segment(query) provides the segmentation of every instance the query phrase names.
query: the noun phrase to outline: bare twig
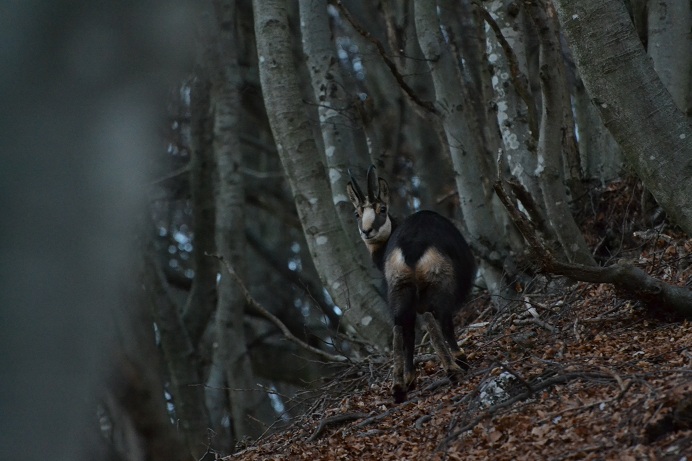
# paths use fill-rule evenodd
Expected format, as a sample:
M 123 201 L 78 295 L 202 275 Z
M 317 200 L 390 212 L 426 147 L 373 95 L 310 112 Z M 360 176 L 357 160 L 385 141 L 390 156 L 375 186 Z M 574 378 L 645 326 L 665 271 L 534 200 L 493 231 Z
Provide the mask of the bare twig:
M 399 85 L 414 103 L 429 112 L 437 115 L 439 113 L 432 102 L 421 100 L 415 92 L 405 81 L 403 77 L 398 70 L 397 66 L 388 56 L 384 47 L 380 41 L 358 23 L 345 6 L 343 5 L 341 0 L 330 0 L 330 3 L 336 7 L 356 31 L 359 34 L 374 45 L 385 64 L 390 70 Z
M 178 176 L 189 173 L 191 168 L 189 164 L 182 167 L 172 171 L 159 178 L 152 181 L 149 185 L 155 185 Z
M 514 319 L 513 324 L 519 325 L 534 324 L 547 330 L 555 334 L 558 330 L 556 327 L 544 321 L 534 317 L 531 317 L 526 319 Z
M 286 325 L 257 301 L 254 298 L 249 292 L 240 278 L 235 271 L 225 259 L 220 255 L 214 254 L 209 256 L 214 257 L 220 261 L 237 284 L 243 293 L 246 300 L 250 306 L 262 316 L 278 327 L 286 338 L 292 342 L 330 362 L 343 362 L 350 359 L 342 355 L 335 355 L 314 347 L 306 343 L 293 335 Z
M 415 424 L 415 428 L 419 430 L 422 429 L 422 428 L 424 424 L 432 419 L 432 415 L 423 415 L 416 420 Z
M 369 414 L 361 413 L 349 413 L 334 416 L 322 419 L 319 424 L 317 428 L 313 433 L 306 441 L 311 442 L 319 438 L 322 433 L 327 427 L 345 423 L 358 419 L 366 418 Z
M 553 420 L 555 418 L 570 412 L 576 412 L 587 411 L 593 408 L 599 407 L 602 405 L 607 405 L 613 402 L 621 400 L 622 398 L 630 388 L 635 381 L 629 381 L 621 390 L 617 395 L 609 399 L 603 400 L 586 405 L 584 405 L 577 407 L 572 407 L 556 412 L 545 418 L 539 421 L 534 425 L 539 426 Z
M 362 428 L 368 425 L 385 418 L 392 414 L 402 410 L 409 407 L 413 404 L 416 404 L 419 400 L 419 398 L 414 398 L 408 400 L 400 405 L 395 406 L 379 414 L 371 416 L 356 424 L 356 428 Z

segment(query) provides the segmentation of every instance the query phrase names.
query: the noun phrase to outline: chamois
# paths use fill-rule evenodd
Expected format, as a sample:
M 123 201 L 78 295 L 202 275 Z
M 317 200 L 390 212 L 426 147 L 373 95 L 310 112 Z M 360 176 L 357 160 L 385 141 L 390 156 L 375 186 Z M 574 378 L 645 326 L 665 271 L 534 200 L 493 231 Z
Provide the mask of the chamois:
M 419 211 L 409 216 L 397 225 L 388 212 L 389 190 L 387 182 L 376 175 L 375 166 L 370 166 L 367 175 L 367 195 L 363 193 L 353 177 L 347 185 L 347 193 L 354 206 L 360 235 L 367 247 L 377 268 L 384 274 L 388 303 L 394 319 L 393 338 L 393 376 L 392 393 L 395 403 L 405 402 L 408 391 L 414 388 L 416 378 L 413 360 L 415 340 L 415 326 L 416 314 L 422 315 L 434 349 L 448 374 L 453 375 L 468 367 L 465 354 L 457 345 L 453 325 L 453 315 L 460 308 L 470 291 L 476 271 L 475 261 L 467 243 L 452 222 L 439 214 L 431 211 Z

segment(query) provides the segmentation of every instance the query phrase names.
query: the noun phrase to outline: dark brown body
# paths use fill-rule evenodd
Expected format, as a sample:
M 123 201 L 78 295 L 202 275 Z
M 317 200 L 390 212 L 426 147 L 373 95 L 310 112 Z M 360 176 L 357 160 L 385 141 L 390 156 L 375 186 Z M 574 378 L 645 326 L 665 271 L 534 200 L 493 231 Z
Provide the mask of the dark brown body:
M 388 186 L 384 180 L 376 177 L 372 166 L 368 173 L 368 195 L 363 195 L 355 181 L 350 182 L 347 190 L 356 210 L 361 236 L 368 248 L 377 267 L 384 273 L 389 305 L 393 315 L 394 325 L 393 355 L 394 359 L 393 395 L 396 402 L 405 401 L 407 391 L 415 386 L 415 375 L 413 363 L 416 315 L 422 315 L 435 349 L 448 372 L 455 373 L 466 367 L 464 354 L 457 345 L 453 325 L 453 314 L 461 307 L 471 288 L 476 269 L 474 258 L 465 240 L 453 224 L 441 215 L 431 211 L 422 211 L 415 213 L 396 225 L 386 211 L 388 202 Z

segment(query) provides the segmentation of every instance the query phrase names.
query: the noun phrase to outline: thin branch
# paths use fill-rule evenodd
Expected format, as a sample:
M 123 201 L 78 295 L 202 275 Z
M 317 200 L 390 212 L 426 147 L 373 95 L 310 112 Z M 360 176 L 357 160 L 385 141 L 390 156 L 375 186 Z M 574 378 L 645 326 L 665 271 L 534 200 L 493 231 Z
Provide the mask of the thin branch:
M 548 323 L 537 318 L 532 317 L 525 319 L 514 319 L 513 324 L 517 325 L 521 325 L 534 324 L 547 330 L 555 334 L 558 330 L 556 327 Z
M 538 236 L 534 224 L 522 213 L 513 204 L 501 181 L 497 180 L 494 185 L 495 191 L 508 212 L 512 220 L 528 243 L 531 251 L 538 262 L 543 272 L 566 276 L 576 280 L 594 283 L 608 283 L 625 293 L 628 297 L 644 302 L 651 310 L 656 310 L 662 307 L 673 310 L 688 319 L 692 318 L 692 291 L 684 287 L 670 285 L 649 275 L 643 270 L 632 265 L 616 264 L 605 267 L 590 266 L 574 263 L 567 263 L 557 260 L 552 253 Z
M 167 173 L 163 176 L 152 181 L 151 181 L 150 185 L 156 185 L 166 181 L 190 172 L 191 168 L 189 163 L 171 172 Z
M 261 315 L 278 327 L 285 337 L 292 342 L 330 362 L 343 362 L 350 359 L 342 355 L 334 355 L 320 349 L 314 347 L 306 343 L 292 334 L 288 327 L 257 301 L 251 295 L 238 275 L 228 262 L 220 255 L 215 254 L 210 255 L 221 262 L 231 277 L 236 281 L 237 285 L 241 290 L 248 304 Z
M 311 442 L 317 439 L 327 427 L 336 425 L 367 417 L 369 415 L 365 413 L 347 413 L 349 414 L 344 414 L 332 416 L 321 420 L 317 428 L 313 434 L 307 439 L 307 442 Z
M 410 86 L 406 82 L 393 61 L 388 57 L 385 49 L 381 42 L 355 20 L 347 8 L 343 5 L 341 0 L 330 0 L 330 4 L 334 5 L 341 13 L 356 31 L 359 34 L 374 45 L 385 64 L 389 69 L 401 88 L 409 97 L 413 102 L 425 110 L 436 115 L 440 114 L 432 102 L 421 100 Z

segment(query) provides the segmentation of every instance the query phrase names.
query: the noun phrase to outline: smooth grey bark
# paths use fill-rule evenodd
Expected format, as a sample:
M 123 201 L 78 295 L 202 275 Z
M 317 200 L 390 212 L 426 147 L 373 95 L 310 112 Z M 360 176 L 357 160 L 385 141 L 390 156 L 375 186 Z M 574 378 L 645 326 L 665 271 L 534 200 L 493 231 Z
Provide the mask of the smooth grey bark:
M 692 172 L 692 129 L 687 118 L 676 106 L 645 52 L 623 4 L 619 1 L 585 0 L 554 0 L 563 30 L 571 46 L 577 66 L 588 92 L 600 111 L 606 126 L 622 148 L 624 156 L 647 188 L 673 221 L 692 236 Z
M 327 169 L 316 145 L 310 123 L 303 105 L 291 49 L 291 37 L 287 17 L 287 2 L 280 0 L 263 1 L 255 0 L 253 4 L 255 16 L 255 28 L 261 85 L 267 113 L 282 164 L 292 191 L 304 234 L 313 260 L 323 283 L 339 307 L 343 310 L 346 321 L 363 338 L 382 348 L 386 348 L 390 342 L 391 320 L 387 314 L 385 302 L 365 277 L 365 272 L 357 263 L 352 246 L 344 234 L 334 206 L 327 178 Z
M 352 206 L 345 193 L 349 178 L 347 174 L 348 169 L 368 164 L 367 146 L 357 145 L 354 129 L 360 123 L 355 112 L 354 98 L 350 98 L 346 92 L 341 68 L 331 36 L 327 6 L 323 0 L 300 0 L 299 4 L 302 44 L 317 106 L 317 112 L 324 148 L 324 157 L 327 165 L 333 201 L 343 229 L 347 236 L 351 236 L 354 250 L 361 253 L 361 259 L 366 260 L 367 251 L 355 229 Z
M 622 154 L 619 146 L 605 126 L 599 111 L 590 98 L 583 85 L 580 82 L 575 90 L 575 103 L 574 107 L 577 124 L 579 128 L 579 148 L 582 168 L 586 179 L 597 179 L 603 184 L 619 176 L 622 170 Z
M 217 0 L 214 4 L 218 26 L 218 33 L 213 44 L 216 51 L 214 64 L 211 103 L 213 111 L 214 126 L 213 148 L 216 167 L 216 216 L 215 237 L 217 252 L 240 274 L 245 274 L 245 230 L 243 177 L 241 169 L 243 159 L 239 136 L 240 100 L 238 86 L 239 80 L 238 65 L 236 53 L 235 1 Z M 234 438 L 239 441 L 246 437 L 257 438 L 265 429 L 256 421 L 271 423 L 274 416 L 267 395 L 259 390 L 252 368 L 246 345 L 244 308 L 245 298 L 235 281 L 226 271 L 221 271 L 221 277 L 218 283 L 218 297 L 215 326 L 217 347 L 215 351 L 213 366 L 221 368 L 225 376 Z
M 648 16 L 647 20 L 648 30 L 647 52 L 652 59 L 654 68 L 679 109 L 687 114 L 688 120 L 692 115 L 690 111 L 690 94 L 692 79 L 692 2 L 680 0 L 656 0 L 648 2 L 647 7 Z
M 453 176 L 450 157 L 444 154 L 446 147 L 442 142 L 443 137 L 440 123 L 432 114 L 426 113 L 408 97 L 394 80 L 391 70 L 382 65 L 380 60 L 376 60 L 377 66 L 371 61 L 367 63 L 366 91 L 371 92 L 373 88 L 382 89 L 375 96 L 374 113 L 380 112 L 384 102 L 387 113 L 371 118 L 367 137 L 372 138 L 376 132 L 381 134 L 383 153 L 374 159 L 383 161 L 374 163 L 389 174 L 398 171 L 400 175 L 388 177 L 391 189 L 407 190 L 406 194 L 391 194 L 390 199 L 390 209 L 398 213 L 402 210 L 409 212 L 422 208 L 436 209 L 450 218 L 455 218 L 459 215 L 451 200 L 444 200 L 448 210 L 442 210 L 438 203 L 446 197 L 453 197 L 449 186 L 453 186 Z M 392 56 L 392 60 L 401 76 L 422 100 L 430 100 L 433 93 L 427 66 L 416 37 L 412 1 L 388 0 L 381 3 L 382 13 L 387 34 L 387 54 Z M 403 158 L 412 160 L 412 178 L 403 173 L 401 162 Z M 363 51 L 366 56 L 378 51 L 371 45 Z M 375 3 L 371 3 L 372 15 L 377 15 Z
M 467 103 L 464 109 L 471 131 L 477 138 L 477 142 L 483 153 L 481 160 L 486 176 L 491 177 L 496 174 L 496 156 L 502 144 L 501 136 L 493 104 L 488 103 L 493 98 L 492 82 L 489 66 L 484 62 L 485 42 L 484 23 L 481 18 L 477 7 L 469 0 L 438 0 L 440 22 L 448 37 L 452 54 L 461 67 L 462 89 Z M 496 220 L 503 220 L 507 215 L 492 193 L 491 199 L 497 207 L 494 213 Z
M 566 86 L 567 82 L 556 28 L 554 23 L 547 15 L 547 5 L 542 1 L 528 6 L 527 10 L 536 25 L 541 40 L 539 58 L 542 99 L 542 110 L 537 150 L 538 161 L 537 170 L 543 205 L 552 228 L 568 261 L 588 265 L 596 265 L 582 234 L 575 221 L 570 209 L 566 192 L 563 161 L 570 146 L 564 135 L 570 129 L 566 126 L 572 122 L 572 118 L 564 115 L 566 110 L 572 111 L 570 106 L 565 107 L 565 101 L 569 99 Z
M 486 41 L 488 60 L 492 65 L 493 73 L 491 78 L 496 109 L 496 116 L 502 137 L 503 152 L 511 175 L 517 178 L 527 191 L 538 200 L 541 194 L 537 173 L 537 144 L 539 133 L 539 113 L 536 108 L 536 102 L 531 93 L 528 80 L 529 70 L 527 60 L 526 43 L 525 10 L 518 7 L 514 15 L 508 14 L 514 3 L 509 0 L 493 0 L 485 5 L 491 19 L 495 21 L 498 30 L 487 34 Z M 501 43 L 502 38 L 506 43 Z

